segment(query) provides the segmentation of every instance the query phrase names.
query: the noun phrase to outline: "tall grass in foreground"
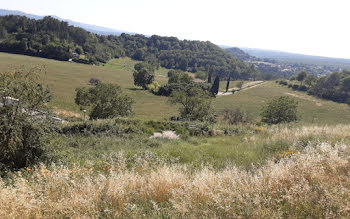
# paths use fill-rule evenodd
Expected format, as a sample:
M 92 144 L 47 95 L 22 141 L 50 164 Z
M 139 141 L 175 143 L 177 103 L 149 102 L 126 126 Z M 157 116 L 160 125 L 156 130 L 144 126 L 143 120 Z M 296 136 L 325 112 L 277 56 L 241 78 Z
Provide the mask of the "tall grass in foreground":
M 231 166 L 221 170 L 215 170 L 209 167 L 196 170 L 187 169 L 185 165 L 165 164 L 151 165 L 146 157 L 134 160 L 137 164 L 132 170 L 126 167 L 125 160 L 121 154 L 117 162 L 106 166 L 109 173 L 105 175 L 92 174 L 93 170 L 76 167 L 69 169 L 65 167 L 48 167 L 42 166 L 34 170 L 28 170 L 18 173 L 11 185 L 7 185 L 0 181 L 0 218 L 114 218 L 118 217 L 139 218 L 169 217 L 176 218 L 271 218 L 279 217 L 286 218 L 350 218 L 350 165 L 349 161 L 350 147 L 344 144 L 336 144 L 320 143 L 315 146 L 308 146 L 299 153 L 292 153 L 276 163 L 271 161 L 262 167 L 247 171 Z

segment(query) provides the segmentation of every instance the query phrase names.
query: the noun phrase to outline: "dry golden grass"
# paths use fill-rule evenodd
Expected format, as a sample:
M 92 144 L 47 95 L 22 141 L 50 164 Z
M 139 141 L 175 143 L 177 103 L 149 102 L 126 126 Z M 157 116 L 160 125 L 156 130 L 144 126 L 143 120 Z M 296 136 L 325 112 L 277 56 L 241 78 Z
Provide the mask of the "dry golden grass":
M 219 170 L 214 170 L 209 167 L 204 167 L 199 170 L 191 170 L 182 165 L 151 165 L 145 157 L 136 160 L 137 165 L 132 169 L 126 168 L 125 160 L 122 153 L 114 164 L 106 164 L 107 175 L 94 174 L 92 169 L 87 169 L 76 167 L 70 168 L 53 166 L 49 168 L 41 166 L 34 170 L 29 169 L 18 173 L 14 178 L 14 184 L 8 185 L 0 181 L 0 218 L 117 218 L 121 217 L 136 218 L 170 217 L 177 218 L 331 218 L 350 218 L 350 165 L 349 161 L 350 147 L 344 144 L 337 144 L 333 146 L 327 143 L 320 143 L 316 147 L 308 146 L 303 151 L 294 153 L 276 163 L 272 161 L 262 167 L 248 172 L 232 166 Z

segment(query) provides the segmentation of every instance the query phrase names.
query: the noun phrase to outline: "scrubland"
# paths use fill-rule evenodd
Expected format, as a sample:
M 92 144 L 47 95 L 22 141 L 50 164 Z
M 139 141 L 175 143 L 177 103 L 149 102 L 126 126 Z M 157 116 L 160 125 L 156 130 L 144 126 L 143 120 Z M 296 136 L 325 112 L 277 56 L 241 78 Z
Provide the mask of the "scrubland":
M 241 144 L 247 147 L 259 145 L 262 140 L 266 142 L 260 147 L 281 148 L 278 144 L 282 139 L 288 145 L 265 157 L 263 162 L 259 159 L 252 161 L 250 167 L 242 166 L 233 159 L 224 166 L 216 167 L 209 162 L 195 167 L 190 162 L 184 163 L 175 159 L 171 161 L 163 159 L 154 149 L 146 150 L 141 154 L 135 154 L 130 158 L 125 147 L 108 160 L 104 160 L 103 165 L 98 167 L 90 162 L 90 166 L 74 163 L 70 165 L 55 164 L 47 166 L 43 165 L 18 171 L 0 182 L 0 218 L 172 218 L 341 218 L 350 218 L 350 165 L 349 161 L 350 149 L 350 125 L 329 126 L 290 126 L 282 125 L 255 129 L 255 132 L 243 134 L 237 143 L 237 149 Z M 211 141 L 220 141 L 215 137 L 199 137 L 207 139 L 206 143 L 198 141 L 198 147 Z M 171 144 L 172 139 L 166 144 Z M 132 157 L 133 163 L 129 162 Z

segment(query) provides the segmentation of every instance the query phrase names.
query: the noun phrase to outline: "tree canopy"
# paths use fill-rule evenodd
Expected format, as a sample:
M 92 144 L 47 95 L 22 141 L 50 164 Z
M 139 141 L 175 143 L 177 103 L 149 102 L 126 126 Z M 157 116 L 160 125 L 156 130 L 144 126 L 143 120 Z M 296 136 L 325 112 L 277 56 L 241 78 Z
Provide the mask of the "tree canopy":
M 169 100 L 170 103 L 175 104 L 179 104 L 181 105 L 179 109 L 180 115 L 183 119 L 190 120 L 194 120 L 214 122 L 215 121 L 215 117 L 212 105 L 212 99 L 207 91 L 203 91 L 202 89 L 196 87 L 192 87 L 186 90 L 174 91 Z
M 118 116 L 127 116 L 131 114 L 132 110 L 131 106 L 133 102 L 131 98 L 123 94 L 121 89 L 119 85 L 113 84 L 108 84 L 100 82 L 96 86 L 88 88 L 77 88 L 76 91 L 75 103 L 83 107 L 89 107 L 90 111 L 89 115 L 91 119 L 101 119 L 112 118 Z
M 252 68 L 232 56 L 219 47 L 210 42 L 180 40 L 175 37 L 163 37 L 155 35 L 148 37 L 138 34 L 133 35 L 125 34 L 118 36 L 112 35 L 104 36 L 91 33 L 81 28 L 69 26 L 67 22 L 57 20 L 51 17 L 45 17 L 40 20 L 36 20 L 21 16 L 15 16 L 12 15 L 0 17 L 0 38 L 2 39 L 0 43 L 0 51 L 63 60 L 73 59 L 73 61 L 84 63 L 104 63 L 113 58 L 126 56 L 141 61 L 145 61 L 155 66 L 161 66 L 170 69 L 177 69 L 191 72 L 204 71 L 216 75 L 220 75 L 221 78 L 226 77 L 230 74 L 240 78 L 249 79 L 255 72 Z
M 297 114 L 297 110 L 298 102 L 294 99 L 290 97 L 286 96 L 279 96 L 281 97 L 276 97 L 270 100 L 263 108 L 261 113 L 262 121 L 268 124 L 272 124 L 287 123 L 295 121 L 299 120 L 298 119 Z

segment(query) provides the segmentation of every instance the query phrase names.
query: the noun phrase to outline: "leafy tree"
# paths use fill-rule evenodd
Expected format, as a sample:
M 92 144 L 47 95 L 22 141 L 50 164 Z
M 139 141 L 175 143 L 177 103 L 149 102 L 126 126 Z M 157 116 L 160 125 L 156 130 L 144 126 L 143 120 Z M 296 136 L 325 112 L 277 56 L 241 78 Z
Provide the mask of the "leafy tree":
M 135 64 L 134 69 L 135 69 L 133 75 L 134 79 L 134 83 L 136 86 L 140 86 L 144 88 L 145 89 L 147 89 L 147 85 L 152 84 L 152 83 L 154 80 L 154 70 L 155 72 L 154 66 L 153 66 L 148 63 L 137 63 L 139 64 Z
M 262 118 L 262 122 L 269 124 L 289 123 L 290 122 L 297 121 L 297 108 L 298 102 L 294 99 L 290 97 L 284 96 L 279 96 L 281 97 L 276 97 L 269 101 L 263 108 L 261 114 Z
M 193 78 L 186 73 L 184 72 L 178 72 L 174 74 L 171 74 L 173 75 L 169 78 L 168 82 L 169 84 L 174 83 L 187 83 L 187 84 L 192 82 L 193 80 Z
M 350 76 L 348 76 L 342 79 L 342 89 L 347 92 L 350 92 Z
M 214 95 L 218 94 L 219 90 L 220 80 L 219 76 L 216 76 L 213 84 L 210 90 L 210 92 Z
M 204 71 L 198 71 L 195 76 L 195 78 L 198 78 L 202 80 L 206 80 L 208 77 L 208 73 Z
M 302 71 L 299 73 L 298 74 L 296 77 L 297 80 L 301 82 L 301 86 L 302 84 L 302 83 L 307 76 L 307 73 L 304 71 Z
M 27 70 L 22 70 L 8 73 L 0 72 L 0 97 L 2 100 L 0 107 L 0 175 L 7 170 L 14 170 L 43 162 L 48 161 L 50 152 L 47 147 L 48 143 L 48 138 L 52 125 L 51 121 L 46 119 L 49 113 L 46 104 L 51 98 L 51 92 L 41 84 L 39 76 L 41 69 L 37 67 Z
M 90 113 L 89 115 L 91 119 L 101 119 L 112 118 L 118 116 L 127 116 L 131 114 L 132 110 L 131 106 L 133 102 L 131 98 L 127 96 L 122 94 L 122 91 L 119 85 L 113 84 L 98 83 L 96 86 L 89 88 L 77 88 L 76 91 L 75 103 L 83 107 L 90 107 Z
M 77 53 L 86 57 L 85 61 L 76 57 L 72 60 L 91 64 L 105 63 L 110 59 L 127 56 L 137 60 L 144 61 L 158 68 L 160 66 L 172 69 L 178 69 L 193 72 L 204 71 L 214 73 L 220 77 L 224 77 L 235 69 L 240 69 L 236 73 L 237 77 L 245 79 L 252 77 L 252 69 L 243 62 L 235 58 L 211 42 L 205 42 L 184 40 L 180 40 L 174 37 L 162 37 L 154 35 L 150 37 L 138 34 L 133 35 L 125 34 L 118 36 L 109 35 L 107 36 L 94 34 L 77 27 L 69 26 L 67 22 L 57 20 L 51 17 L 46 17 L 40 20 L 36 20 L 21 16 L 4 16 L 0 18 L 0 34 L 3 38 L 0 43 L 0 51 L 12 53 L 16 53 L 62 60 L 67 60 Z
M 309 86 L 309 87 L 313 85 L 313 84 L 316 80 L 315 76 L 311 74 L 307 75 L 307 76 L 304 81 L 305 81 L 305 84 Z
M 186 90 L 174 91 L 169 99 L 170 103 L 175 104 L 180 104 L 181 106 L 179 109 L 181 117 L 188 120 L 194 120 L 214 122 L 215 120 L 215 116 L 213 112 L 212 104 L 212 100 L 208 92 L 202 90 L 202 89 L 196 87 L 192 87 Z

